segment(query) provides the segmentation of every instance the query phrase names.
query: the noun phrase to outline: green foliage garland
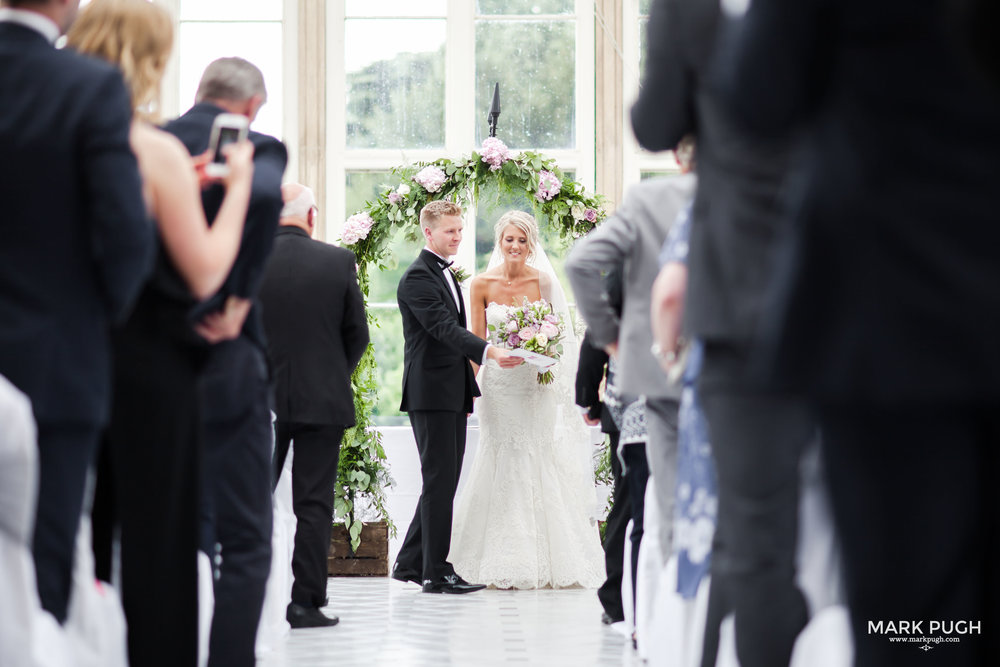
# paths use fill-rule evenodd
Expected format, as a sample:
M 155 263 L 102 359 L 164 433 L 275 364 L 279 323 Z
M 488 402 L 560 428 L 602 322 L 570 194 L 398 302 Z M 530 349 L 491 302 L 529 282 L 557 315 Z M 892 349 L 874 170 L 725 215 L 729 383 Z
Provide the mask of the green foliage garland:
M 391 172 L 401 180 L 398 188 L 386 187 L 373 202 L 366 202 L 366 210 L 351 217 L 345 226 L 341 242 L 356 254 L 359 282 L 366 300 L 369 292 L 369 268 L 386 269 L 392 240 L 400 229 L 411 239 L 419 239 L 419 212 L 429 202 L 441 199 L 454 201 L 464 208 L 478 200 L 480 188 L 496 184 L 498 192 L 525 193 L 532 201 L 535 217 L 547 220 L 564 242 L 581 237 L 599 224 L 605 216 L 603 196 L 587 193 L 579 183 L 566 178 L 553 159 L 534 152 L 527 151 L 499 160 L 491 151 L 492 163 L 476 152 L 460 160 L 443 159 L 394 168 Z M 376 403 L 376 366 L 373 348 L 370 344 L 352 378 L 355 395 L 356 426 L 346 432 L 342 443 L 335 509 L 336 516 L 344 520 L 355 551 L 360 543 L 361 523 L 356 513 L 359 496 L 365 497 L 370 507 L 396 532 L 386 510 L 384 487 L 394 483 L 384 464 L 386 459 L 380 435 L 372 424 L 371 413 Z M 430 190 L 413 179 L 428 167 L 440 169 L 443 180 L 437 188 L 432 181 Z M 369 312 L 369 324 L 378 326 L 377 318 Z M 505 153 L 507 148 L 492 139 Z M 554 185 L 553 177 L 558 180 L 558 190 Z

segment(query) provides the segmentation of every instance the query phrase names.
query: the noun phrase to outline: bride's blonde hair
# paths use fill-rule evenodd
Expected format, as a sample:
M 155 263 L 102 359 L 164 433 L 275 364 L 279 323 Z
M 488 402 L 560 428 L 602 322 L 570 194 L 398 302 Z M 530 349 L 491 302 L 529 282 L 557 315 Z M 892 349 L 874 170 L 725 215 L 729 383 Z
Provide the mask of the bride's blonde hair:
M 138 116 L 155 121 L 159 106 L 160 86 L 173 44 L 173 22 L 170 15 L 163 7 L 145 0 L 95 0 L 83 8 L 67 35 L 67 44 L 78 52 L 98 57 L 115 65 L 121 70 L 130 92 L 133 109 Z
M 517 210 L 511 210 L 501 216 L 495 226 L 495 245 L 499 247 L 504 230 L 509 226 L 514 226 L 527 236 L 528 254 L 526 259 L 530 260 L 534 258 L 536 249 L 540 242 L 538 225 L 534 217 L 525 212 Z

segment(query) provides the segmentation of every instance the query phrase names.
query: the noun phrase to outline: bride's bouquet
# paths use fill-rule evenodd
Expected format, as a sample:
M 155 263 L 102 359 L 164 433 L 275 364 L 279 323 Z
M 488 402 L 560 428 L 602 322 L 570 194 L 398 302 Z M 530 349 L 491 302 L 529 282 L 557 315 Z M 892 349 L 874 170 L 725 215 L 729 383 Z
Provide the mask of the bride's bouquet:
M 504 306 L 504 321 L 498 325 L 488 324 L 488 329 L 500 346 L 513 350 L 523 350 L 555 359 L 560 358 L 563 352 L 562 342 L 565 332 L 564 324 L 561 317 L 555 313 L 552 305 L 543 299 L 535 302 L 529 302 L 525 297 L 521 306 Z M 537 382 L 546 386 L 554 381 L 554 375 L 551 370 L 545 370 L 538 373 Z

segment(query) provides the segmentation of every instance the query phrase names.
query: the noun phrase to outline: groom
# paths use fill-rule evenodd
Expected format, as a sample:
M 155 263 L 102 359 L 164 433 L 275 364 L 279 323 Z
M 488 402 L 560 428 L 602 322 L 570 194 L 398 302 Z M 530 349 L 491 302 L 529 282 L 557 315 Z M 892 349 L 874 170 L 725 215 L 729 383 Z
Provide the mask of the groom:
M 403 275 L 396 291 L 402 319 L 405 346 L 401 410 L 408 412 L 421 460 L 422 492 L 392 573 L 395 580 L 422 584 L 423 592 L 461 594 L 484 589 L 485 585 L 468 583 L 456 574 L 447 557 L 450 547 L 454 498 L 465 452 L 467 415 L 472 412 L 474 398 L 480 394 L 470 362 L 481 364 L 489 357 L 505 368 L 517 366 L 522 361 L 489 344 L 467 330 L 466 313 L 458 282 L 449 267 L 462 239 L 462 210 L 456 203 L 441 200 L 428 203 L 420 212 L 420 225 L 427 245 Z

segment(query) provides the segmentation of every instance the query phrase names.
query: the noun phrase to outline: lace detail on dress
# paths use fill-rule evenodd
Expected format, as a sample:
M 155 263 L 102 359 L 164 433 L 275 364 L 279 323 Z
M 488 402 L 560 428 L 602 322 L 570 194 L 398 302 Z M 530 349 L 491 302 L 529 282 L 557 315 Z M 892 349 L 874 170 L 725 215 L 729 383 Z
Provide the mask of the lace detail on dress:
M 574 369 L 555 366 L 556 382 L 546 386 L 537 384 L 537 368 L 526 364 L 505 371 L 491 360 L 480 371 L 480 385 L 483 395 L 475 404 L 480 423 L 480 444 L 466 485 L 456 507 L 450 560 L 463 578 L 501 588 L 582 587 L 595 588 L 603 582 L 605 573 L 597 526 L 590 519 L 597 505 L 589 452 L 589 434 L 566 386 L 572 386 Z M 491 302 L 486 309 L 487 323 L 496 324 L 501 320 L 500 306 Z

